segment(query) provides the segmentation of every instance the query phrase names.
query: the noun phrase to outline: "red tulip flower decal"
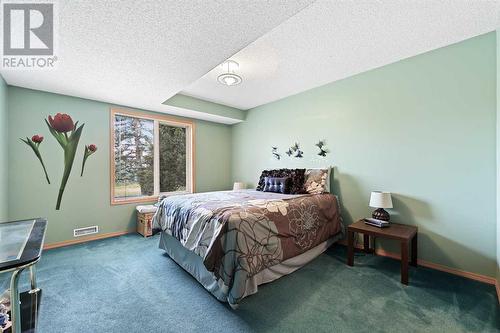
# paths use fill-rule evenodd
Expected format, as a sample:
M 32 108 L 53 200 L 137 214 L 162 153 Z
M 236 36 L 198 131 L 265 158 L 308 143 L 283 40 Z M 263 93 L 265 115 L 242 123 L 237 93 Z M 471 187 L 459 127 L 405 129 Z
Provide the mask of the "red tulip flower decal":
M 71 117 L 66 114 L 57 113 L 53 119 L 49 114 L 48 120 L 46 123 L 50 132 L 58 142 L 64 151 L 64 170 L 62 179 L 59 190 L 56 206 L 56 210 L 60 209 L 62 197 L 72 168 L 78 145 L 82 132 L 84 124 L 77 128 L 78 122 L 74 123 Z
M 36 143 L 39 144 L 42 142 L 43 142 L 44 137 L 39 135 L 35 135 L 33 136 L 32 136 L 31 140 Z
M 66 133 L 72 131 L 76 128 L 76 124 L 74 124 L 72 119 L 69 115 L 65 114 L 58 113 L 53 118 L 49 114 L 48 119 L 49 130 L 51 128 L 60 133 Z
M 81 171 L 81 176 L 83 176 L 83 175 L 85 164 L 89 156 L 96 152 L 97 148 L 98 147 L 94 144 L 89 144 L 91 145 L 85 146 L 84 154 Z
M 33 135 L 31 139 L 27 137 L 26 140 L 22 139 L 20 140 L 22 141 L 32 148 L 32 149 L 39 160 L 41 164 L 44 171 L 47 182 L 50 184 L 50 180 L 45 166 L 39 150 L 39 146 L 43 141 L 44 137 L 39 135 Z

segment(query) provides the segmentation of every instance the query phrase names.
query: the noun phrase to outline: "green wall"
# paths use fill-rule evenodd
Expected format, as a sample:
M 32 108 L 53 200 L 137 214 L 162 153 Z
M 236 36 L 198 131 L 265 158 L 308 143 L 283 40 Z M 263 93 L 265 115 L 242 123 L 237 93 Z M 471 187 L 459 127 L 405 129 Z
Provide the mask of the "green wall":
M 8 216 L 8 164 L 7 160 L 8 150 L 8 144 L 7 139 L 8 131 L 7 108 L 7 91 L 8 89 L 6 83 L 0 75 L 0 222 L 7 220 Z
M 37 216 L 47 217 L 49 222 L 46 244 L 73 238 L 73 228 L 98 225 L 101 233 L 116 232 L 135 228 L 134 204 L 110 206 L 109 163 L 109 105 L 105 103 L 9 86 L 9 135 L 8 140 L 9 148 L 9 219 L 18 219 Z M 196 175 L 196 188 L 198 192 L 229 189 L 231 185 L 231 130 L 229 126 L 201 121 L 195 121 Z M 75 161 L 74 168 L 68 182 L 60 211 L 55 211 L 55 203 L 63 168 L 63 156 L 61 148 L 50 134 L 43 119 L 58 112 L 68 113 L 76 120 L 85 123 L 79 151 Z M 49 185 L 45 182 L 41 167 L 33 152 L 18 138 L 35 135 L 40 134 L 44 136 L 45 140 L 40 147 L 53 184 Z M 87 161 L 84 178 L 79 177 L 83 144 L 95 143 L 99 150 Z
M 233 179 L 255 185 L 261 170 L 266 168 L 335 166 L 332 192 L 341 197 L 344 219 L 348 223 L 371 214 L 368 203 L 371 190 L 383 190 L 393 192 L 392 221 L 415 225 L 419 227 L 419 258 L 451 267 L 492 276 L 496 275 L 496 153 L 495 149 L 496 125 L 496 41 L 494 32 L 332 83 L 250 110 L 244 123 L 233 126 Z M 295 141 L 299 142 L 304 152 L 304 159 L 288 158 L 283 152 Z M 324 159 L 317 157 L 314 143 L 325 138 L 331 153 Z M 279 161 L 271 156 L 271 146 L 278 146 L 283 158 Z M 398 251 L 394 244 L 386 242 L 382 245 L 392 251 Z
M 497 153 L 497 195 L 496 199 L 497 205 L 497 219 L 496 230 L 497 240 L 496 244 L 497 248 L 496 254 L 497 258 L 497 283 L 500 287 L 500 177 L 498 172 L 500 165 L 500 83 L 499 85 L 500 79 L 500 30 L 497 30 L 496 33 L 496 72 L 497 76 L 496 83 L 496 87 L 497 115 L 496 113 L 497 135 L 496 145 Z M 500 294 L 499 297 L 500 302 Z

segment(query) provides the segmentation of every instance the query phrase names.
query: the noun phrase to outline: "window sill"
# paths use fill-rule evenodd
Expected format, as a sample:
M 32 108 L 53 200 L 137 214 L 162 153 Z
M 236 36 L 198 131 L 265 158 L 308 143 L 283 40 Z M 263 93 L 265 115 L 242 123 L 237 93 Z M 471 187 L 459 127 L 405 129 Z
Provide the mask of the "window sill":
M 122 205 L 126 204 L 143 203 L 156 203 L 158 199 L 158 196 L 150 196 L 146 197 L 134 198 L 118 199 L 112 198 L 111 201 L 111 205 Z

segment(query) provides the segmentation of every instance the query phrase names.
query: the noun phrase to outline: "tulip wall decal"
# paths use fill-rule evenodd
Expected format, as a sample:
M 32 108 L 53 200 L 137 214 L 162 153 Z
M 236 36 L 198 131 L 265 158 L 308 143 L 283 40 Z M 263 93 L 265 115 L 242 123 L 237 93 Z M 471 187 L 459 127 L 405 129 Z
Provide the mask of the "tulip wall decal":
M 39 160 L 41 164 L 44 171 L 47 182 L 50 184 L 50 180 L 45 166 L 41 155 L 39 150 L 39 146 L 43 141 L 44 137 L 39 135 L 34 135 L 31 139 L 27 137 L 26 140 L 22 139 L 19 139 L 22 141 L 32 148 L 32 149 Z
M 96 152 L 97 148 L 98 147 L 94 144 L 89 144 L 91 145 L 85 146 L 84 154 L 81 171 L 81 176 L 83 176 L 84 169 L 86 161 L 90 155 L 91 155 Z
M 75 157 L 81 135 L 83 130 L 84 124 L 83 124 L 78 127 L 78 122 L 74 123 L 71 117 L 67 114 L 57 113 L 54 117 L 49 115 L 45 121 L 51 133 L 63 149 L 64 155 L 64 169 L 56 204 L 56 210 L 60 210 L 61 203 L 65 188 L 71 172 Z M 35 135 L 30 139 L 20 139 L 29 146 L 30 146 L 39 160 L 43 168 L 48 183 L 50 184 L 50 182 L 48 174 L 39 150 L 40 145 L 44 140 L 43 136 Z M 86 161 L 90 155 L 96 152 L 97 148 L 95 144 L 85 145 L 85 148 L 82 165 L 81 175 L 82 177 Z
M 59 190 L 56 206 L 56 210 L 60 209 L 63 194 L 72 168 L 78 145 L 84 125 L 83 123 L 79 128 L 78 126 L 78 122 L 74 123 L 71 117 L 66 114 L 57 113 L 53 119 L 49 114 L 48 120 L 45 121 L 51 133 L 63 149 L 64 153 L 64 171 Z

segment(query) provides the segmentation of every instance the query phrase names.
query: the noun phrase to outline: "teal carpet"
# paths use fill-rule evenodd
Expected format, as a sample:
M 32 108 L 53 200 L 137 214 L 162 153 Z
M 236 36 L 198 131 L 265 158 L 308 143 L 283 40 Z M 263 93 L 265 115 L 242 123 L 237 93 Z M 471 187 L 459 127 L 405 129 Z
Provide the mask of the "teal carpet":
M 261 287 L 258 294 L 248 297 L 236 311 L 219 302 L 158 248 L 159 237 L 144 239 L 136 234 L 63 248 L 45 251 L 38 266 L 38 282 L 44 293 L 39 328 L 40 333 L 104 332 L 350 332 L 500 332 L 500 309 L 493 286 L 424 268 L 411 268 L 409 288 L 399 284 L 399 262 L 391 259 L 360 254 L 355 259 L 355 268 L 345 266 L 345 248 L 337 245 L 297 272 Z M 7 287 L 8 275 L 0 275 L 0 291 Z M 27 274 L 23 274 L 23 285 L 27 287 Z

